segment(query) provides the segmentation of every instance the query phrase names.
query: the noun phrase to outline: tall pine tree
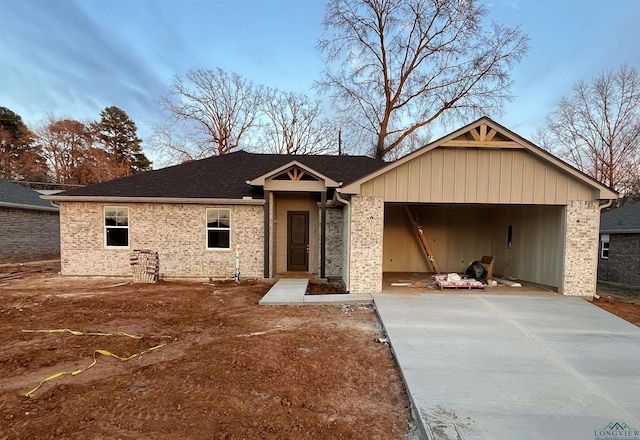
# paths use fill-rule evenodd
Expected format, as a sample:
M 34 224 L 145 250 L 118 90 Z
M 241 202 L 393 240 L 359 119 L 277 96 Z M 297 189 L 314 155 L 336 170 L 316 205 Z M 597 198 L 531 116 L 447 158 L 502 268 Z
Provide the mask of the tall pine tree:
M 100 114 L 101 120 L 92 124 L 95 134 L 97 142 L 102 146 L 107 154 L 119 165 L 126 165 L 127 174 L 133 174 L 144 171 L 149 170 L 152 163 L 142 151 L 141 146 L 142 140 L 137 135 L 137 129 L 136 125 L 123 110 L 115 106 L 111 106 L 105 108 Z

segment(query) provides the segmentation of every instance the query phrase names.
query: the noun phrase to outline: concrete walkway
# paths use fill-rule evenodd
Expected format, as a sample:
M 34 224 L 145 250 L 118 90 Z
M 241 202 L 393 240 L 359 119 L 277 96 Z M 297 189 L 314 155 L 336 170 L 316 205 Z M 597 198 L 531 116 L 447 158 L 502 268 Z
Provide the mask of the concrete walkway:
M 525 296 L 474 294 L 373 294 L 374 301 L 390 341 L 415 410 L 419 414 L 424 435 L 430 439 L 554 440 L 610 438 L 599 437 L 610 423 L 620 423 L 640 431 L 640 328 L 624 321 L 579 298 L 558 296 Z M 640 432 L 620 431 L 617 438 L 640 440 Z
M 337 304 L 372 303 L 373 300 L 370 294 L 339 294 L 317 295 L 305 295 L 309 281 L 308 279 L 301 279 L 287 278 L 278 280 L 259 302 L 260 305 L 297 305 L 310 304 L 308 305 Z

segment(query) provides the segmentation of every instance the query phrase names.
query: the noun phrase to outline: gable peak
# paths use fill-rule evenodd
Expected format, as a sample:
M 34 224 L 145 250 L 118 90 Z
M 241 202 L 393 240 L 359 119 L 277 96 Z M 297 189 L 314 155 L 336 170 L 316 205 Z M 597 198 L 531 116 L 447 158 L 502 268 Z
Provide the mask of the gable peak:
M 442 146 L 451 147 L 506 148 L 524 148 L 521 144 L 517 142 L 510 136 L 499 128 L 490 123 L 488 119 L 482 118 L 476 123 L 468 126 L 454 137 L 442 143 Z

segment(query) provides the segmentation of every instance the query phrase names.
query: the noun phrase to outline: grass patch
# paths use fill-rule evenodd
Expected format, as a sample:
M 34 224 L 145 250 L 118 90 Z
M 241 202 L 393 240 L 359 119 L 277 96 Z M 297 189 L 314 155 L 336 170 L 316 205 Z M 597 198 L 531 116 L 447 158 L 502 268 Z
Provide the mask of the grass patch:
M 609 296 L 613 298 L 622 299 L 626 301 L 632 301 L 636 302 L 640 301 L 640 286 L 635 286 L 617 283 L 602 281 L 597 281 L 597 294 L 604 297 Z

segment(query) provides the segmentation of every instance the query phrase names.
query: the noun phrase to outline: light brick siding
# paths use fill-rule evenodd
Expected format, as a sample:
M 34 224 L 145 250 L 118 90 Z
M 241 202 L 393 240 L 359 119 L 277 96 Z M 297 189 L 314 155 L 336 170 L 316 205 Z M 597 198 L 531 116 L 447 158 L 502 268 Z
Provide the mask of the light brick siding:
M 342 277 L 343 253 L 343 208 L 328 208 L 326 211 L 326 227 L 325 267 L 325 273 L 326 277 Z
M 575 295 L 593 297 L 596 288 L 599 228 L 600 211 L 598 202 L 590 201 L 572 201 L 567 205 L 566 218 L 564 271 L 562 291 L 563 295 Z
M 130 203 L 126 204 L 81 203 L 63 202 L 61 206 L 61 255 L 63 275 L 76 275 L 129 276 L 131 272 L 129 256 L 133 249 L 150 249 L 159 252 L 160 278 L 196 277 L 231 278 L 235 272 L 235 244 L 241 244 L 240 272 L 242 278 L 263 278 L 263 207 L 248 205 L 223 206 L 213 205 Z M 105 248 L 103 206 L 127 206 L 129 210 L 129 247 L 120 249 Z M 231 250 L 206 250 L 206 208 L 230 208 L 231 236 Z
M 609 259 L 600 258 L 600 248 L 598 248 L 598 279 L 605 281 L 635 285 L 640 285 L 640 234 L 609 234 Z
M 384 218 L 384 202 L 382 197 L 372 197 L 354 196 L 351 200 L 351 221 L 350 288 L 350 293 L 378 293 L 382 291 L 383 232 Z
M 59 215 L 55 212 L 35 211 L 0 207 L 0 263 L 32 261 L 58 258 L 60 254 L 60 238 Z

